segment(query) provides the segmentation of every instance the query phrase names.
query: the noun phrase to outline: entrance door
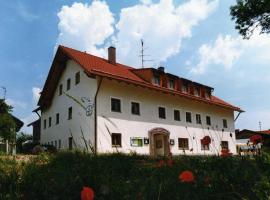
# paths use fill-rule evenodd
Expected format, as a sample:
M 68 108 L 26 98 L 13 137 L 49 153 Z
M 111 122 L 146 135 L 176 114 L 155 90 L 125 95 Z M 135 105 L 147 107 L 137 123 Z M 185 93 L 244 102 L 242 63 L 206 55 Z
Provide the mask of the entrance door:
M 154 135 L 155 146 L 155 150 L 156 156 L 164 156 L 165 150 L 164 139 L 164 135 L 159 134 L 155 134 L 157 135 Z

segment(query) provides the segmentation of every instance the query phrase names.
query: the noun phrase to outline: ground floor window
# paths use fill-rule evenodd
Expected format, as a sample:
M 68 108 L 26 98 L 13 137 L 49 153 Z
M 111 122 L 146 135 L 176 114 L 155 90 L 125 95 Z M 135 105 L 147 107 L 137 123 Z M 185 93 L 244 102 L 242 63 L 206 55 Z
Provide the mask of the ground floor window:
M 73 148 L 73 138 L 71 137 L 68 138 L 69 150 L 72 150 Z
M 121 134 L 119 133 L 112 133 L 111 135 L 112 143 L 112 147 L 121 147 L 122 146 L 121 143 Z
M 229 141 L 221 141 L 221 145 L 222 149 L 229 149 L 228 142 Z
M 203 144 L 201 141 L 201 150 L 209 150 L 210 148 L 209 149 L 209 144 L 205 145 L 207 144 Z
M 183 149 L 188 150 L 189 149 L 188 138 L 178 138 L 178 145 L 179 149 Z
M 58 148 L 61 149 L 61 140 L 58 140 Z

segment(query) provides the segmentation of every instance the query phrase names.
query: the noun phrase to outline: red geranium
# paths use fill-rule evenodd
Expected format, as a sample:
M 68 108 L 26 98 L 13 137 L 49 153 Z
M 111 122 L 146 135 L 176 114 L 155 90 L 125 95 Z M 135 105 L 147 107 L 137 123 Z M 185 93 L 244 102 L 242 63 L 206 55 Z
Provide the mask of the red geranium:
M 157 167 L 161 167 L 164 166 L 164 161 L 162 160 L 160 160 L 157 165 Z
M 232 155 L 232 153 L 230 153 L 229 149 L 222 149 L 221 152 L 221 157 L 228 157 Z
M 211 138 L 209 136 L 205 136 L 201 141 L 202 144 L 205 145 L 209 145 L 211 142 Z
M 249 139 L 254 145 L 258 145 L 257 144 L 262 142 L 262 136 L 258 134 L 256 135 L 254 135 L 249 138 Z
M 168 159 L 167 164 L 169 167 L 173 166 L 173 161 L 170 157 L 170 159 Z
M 83 190 L 81 192 L 81 200 L 93 200 L 94 198 L 94 192 L 92 188 L 88 187 L 83 187 Z
M 194 182 L 195 179 L 193 173 L 191 171 L 187 170 L 183 171 L 179 176 L 179 180 L 182 182 L 186 182 L 189 183 L 190 182 Z

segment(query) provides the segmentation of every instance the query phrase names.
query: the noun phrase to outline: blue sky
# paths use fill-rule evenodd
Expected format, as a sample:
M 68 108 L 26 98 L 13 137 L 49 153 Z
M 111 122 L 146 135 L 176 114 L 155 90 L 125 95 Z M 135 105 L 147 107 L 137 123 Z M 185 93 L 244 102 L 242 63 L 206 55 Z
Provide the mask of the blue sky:
M 234 24 L 231 20 L 228 8 L 236 2 L 232 0 L 158 0 L 125 0 L 117 1 L 113 0 L 101 1 L 80 0 L 75 1 L 69 0 L 38 1 L 34 0 L 0 1 L 0 71 L 0 86 L 7 87 L 7 102 L 14 106 L 14 114 L 28 123 L 35 119 L 35 115 L 30 112 L 35 108 L 38 97 L 38 93 L 43 86 L 55 52 L 55 48 L 58 44 L 62 44 L 104 57 L 106 57 L 106 48 L 110 45 L 116 46 L 118 61 L 139 68 L 139 58 L 140 38 L 144 38 L 148 53 L 153 62 L 145 63 L 149 66 L 154 67 L 161 65 L 165 66 L 167 72 L 173 73 L 211 86 L 215 88 L 214 94 L 246 111 L 237 121 L 236 128 L 258 129 L 261 120 L 263 129 L 270 129 L 270 117 L 269 89 L 270 81 L 270 35 L 260 35 L 256 33 L 250 41 L 244 41 L 234 29 Z M 30 128 L 24 128 L 24 131 L 31 132 Z M 0 90 L 0 97 L 4 92 Z

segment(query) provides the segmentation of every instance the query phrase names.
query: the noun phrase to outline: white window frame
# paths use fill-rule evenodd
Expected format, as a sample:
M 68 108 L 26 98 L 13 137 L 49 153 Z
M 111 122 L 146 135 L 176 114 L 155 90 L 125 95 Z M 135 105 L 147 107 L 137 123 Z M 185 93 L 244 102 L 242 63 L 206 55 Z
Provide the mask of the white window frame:
M 158 118 L 162 120 L 166 120 L 168 115 L 167 114 L 167 107 L 162 105 L 158 105 L 157 108 L 157 112 Z M 165 108 L 165 118 L 160 118 L 159 115 L 159 107 Z
M 114 96 L 110 96 L 109 103 L 110 108 L 109 106 L 110 110 L 110 112 L 113 113 L 122 113 L 123 109 L 122 104 L 122 98 Z M 112 104 L 111 106 L 112 99 L 116 99 L 120 100 L 120 112 L 114 111 L 112 111 Z
M 190 111 L 185 111 L 185 123 L 192 124 L 193 123 L 192 116 L 192 112 Z M 187 122 L 186 118 L 187 119 L 186 117 L 186 113 L 191 113 L 191 122 Z
M 130 111 L 133 116 L 141 116 L 141 107 L 142 103 L 139 101 L 134 100 L 130 100 Z M 138 103 L 139 105 L 139 114 L 133 114 L 132 111 L 132 103 Z

